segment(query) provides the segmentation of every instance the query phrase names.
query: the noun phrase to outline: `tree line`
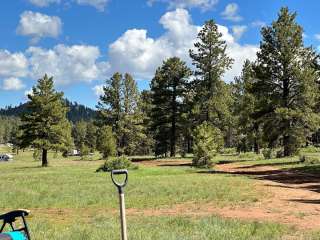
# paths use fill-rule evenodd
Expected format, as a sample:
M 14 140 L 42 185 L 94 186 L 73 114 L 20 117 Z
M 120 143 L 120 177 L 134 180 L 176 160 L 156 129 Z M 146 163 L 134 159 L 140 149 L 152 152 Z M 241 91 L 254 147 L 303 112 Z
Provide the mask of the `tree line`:
M 96 119 L 91 122 L 80 121 L 72 127 L 66 117 L 67 108 L 62 99 L 63 94 L 55 91 L 53 85 L 53 79 L 46 76 L 38 81 L 29 97 L 28 107 L 29 112 L 22 117 L 20 143 L 21 147 L 33 146 L 42 150 L 42 165 L 47 165 L 46 153 L 50 149 L 66 151 L 73 145 L 85 152 L 100 150 L 105 158 L 115 155 L 139 155 L 154 154 L 158 156 L 174 156 L 178 154 L 194 153 L 194 165 L 209 166 L 212 156 L 226 147 L 235 147 L 239 151 L 254 151 L 258 154 L 262 148 L 274 149 L 279 148 L 279 156 L 292 156 L 301 146 L 318 143 L 320 91 L 319 69 L 319 56 L 313 48 L 304 46 L 302 28 L 296 21 L 296 14 L 285 7 L 280 10 L 276 20 L 261 29 L 261 41 L 256 60 L 252 62 L 248 60 L 244 63 L 242 73 L 231 83 L 226 83 L 222 79 L 226 71 L 232 67 L 233 59 L 226 53 L 227 45 L 213 20 L 206 21 L 199 33 L 193 49 L 188 52 L 194 67 L 188 67 L 185 62 L 177 57 L 168 58 L 158 67 L 150 84 L 150 89 L 139 92 L 136 82 L 129 73 L 122 74 L 117 72 L 105 82 L 103 93 L 98 102 Z

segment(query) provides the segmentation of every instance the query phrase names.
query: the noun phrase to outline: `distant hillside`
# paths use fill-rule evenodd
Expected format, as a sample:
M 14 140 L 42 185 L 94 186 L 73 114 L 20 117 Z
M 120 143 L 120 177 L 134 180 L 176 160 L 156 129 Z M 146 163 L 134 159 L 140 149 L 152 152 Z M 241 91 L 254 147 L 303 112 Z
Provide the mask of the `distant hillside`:
M 79 104 L 76 102 L 71 102 L 67 100 L 65 100 L 68 107 L 69 107 L 69 111 L 67 114 L 68 119 L 73 122 L 77 122 L 83 120 L 88 121 L 94 119 L 96 116 L 96 111 L 83 105 Z M 0 109 L 0 115 L 5 116 L 19 116 L 27 111 L 26 104 L 26 103 L 22 104 L 18 105 L 20 106 L 13 107 L 9 106 L 3 109 Z

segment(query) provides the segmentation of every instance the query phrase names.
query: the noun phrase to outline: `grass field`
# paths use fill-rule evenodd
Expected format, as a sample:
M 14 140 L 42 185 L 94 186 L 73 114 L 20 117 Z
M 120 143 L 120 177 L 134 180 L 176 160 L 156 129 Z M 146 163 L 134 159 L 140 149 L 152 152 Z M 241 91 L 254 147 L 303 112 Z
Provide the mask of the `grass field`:
M 268 193 L 258 188 L 253 180 L 245 176 L 240 176 L 225 174 L 200 174 L 199 170 L 184 166 L 147 166 L 139 163 L 139 169 L 130 172 L 129 183 L 126 189 L 126 203 L 128 211 L 128 223 L 129 239 L 260 239 L 319 239 L 319 235 L 313 231 L 302 231 L 286 225 L 264 221 L 228 219 L 212 214 L 197 214 L 196 210 L 188 214 L 180 214 L 184 206 L 187 213 L 189 205 L 198 206 L 210 204 L 218 208 L 227 206 L 246 207 L 269 197 Z M 39 167 L 40 163 L 32 159 L 32 152 L 21 152 L 12 162 L 0 164 L 1 177 L 0 192 L 0 213 L 17 208 L 26 208 L 32 210 L 32 215 L 29 219 L 30 228 L 34 239 L 68 239 L 72 240 L 89 239 L 119 239 L 118 204 L 117 192 L 111 181 L 108 173 L 96 173 L 95 171 L 103 162 L 96 156 L 89 161 L 83 161 L 74 157 L 65 159 L 61 157 L 54 158 L 50 155 L 50 167 L 46 168 Z M 221 161 L 240 161 L 244 164 L 264 164 L 271 160 L 240 159 L 233 156 L 220 156 Z M 284 162 L 284 166 L 293 166 L 288 159 L 277 159 L 270 163 Z M 6 152 L 10 149 L 1 148 L 0 152 Z M 289 159 L 295 164 L 296 159 Z

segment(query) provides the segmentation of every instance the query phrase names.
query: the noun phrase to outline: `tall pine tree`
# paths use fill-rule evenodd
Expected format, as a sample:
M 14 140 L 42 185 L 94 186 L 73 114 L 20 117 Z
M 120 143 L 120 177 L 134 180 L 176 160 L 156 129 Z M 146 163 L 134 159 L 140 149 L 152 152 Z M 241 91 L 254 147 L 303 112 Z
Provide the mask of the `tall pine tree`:
M 22 116 L 22 123 L 21 128 L 22 132 L 20 145 L 24 148 L 30 146 L 42 150 L 42 167 L 47 167 L 48 163 L 47 155 L 49 150 L 58 150 L 65 151 L 71 144 L 71 126 L 66 117 L 67 112 L 67 108 L 64 103 L 63 98 L 63 93 L 56 92 L 54 88 L 53 78 L 46 75 L 43 78 L 38 80 L 38 84 L 32 88 L 32 93 L 28 95 L 29 102 L 27 104 L 28 112 Z
M 173 57 L 163 62 L 163 65 L 157 69 L 155 76 L 152 80 L 151 85 L 152 111 L 151 115 L 152 121 L 152 127 L 155 133 L 154 135 L 155 141 L 155 149 L 156 155 L 164 155 L 170 150 L 170 156 L 175 156 L 176 152 L 177 139 L 180 133 L 184 101 L 188 79 L 192 73 L 183 61 L 176 57 Z
M 281 9 L 277 20 L 272 23 L 272 25 L 262 28 L 262 40 L 260 46 L 260 50 L 257 54 L 257 61 L 254 68 L 255 76 L 255 82 L 253 91 L 258 102 L 258 106 L 256 110 L 255 117 L 261 119 L 263 122 L 264 135 L 270 147 L 274 146 L 277 142 L 282 143 L 284 156 L 289 156 L 295 153 L 296 149 L 306 142 L 306 138 L 319 127 L 319 115 L 313 111 L 319 95 L 319 91 L 316 82 L 319 78 L 319 72 L 316 66 L 318 60 L 318 56 L 312 48 L 304 46 L 303 39 L 303 29 L 296 21 L 296 13 L 290 13 L 287 7 Z
M 128 155 L 139 154 L 139 144 L 146 140 L 145 129 L 143 125 L 143 116 L 139 108 L 140 95 L 135 81 L 130 74 L 125 74 L 124 77 L 119 73 L 115 73 L 112 78 L 106 81 L 106 85 L 104 87 L 104 93 L 100 98 L 98 105 L 99 112 L 98 117 L 98 123 L 103 126 L 104 125 L 112 126 L 112 129 L 116 136 L 117 140 L 117 149 L 118 155 L 124 154 Z
M 195 79 L 193 83 L 195 91 L 195 96 L 194 101 L 200 123 L 204 121 L 210 122 L 216 125 L 220 125 L 223 121 L 222 119 L 228 110 L 228 106 L 225 105 L 226 101 L 225 97 L 228 97 L 227 89 L 221 78 L 225 71 L 229 69 L 234 61 L 226 55 L 226 43 L 222 38 L 222 34 L 218 31 L 218 27 L 212 19 L 204 23 L 205 25 L 199 33 L 197 38 L 198 40 L 194 45 L 195 49 L 190 50 L 190 56 L 196 69 L 194 73 Z M 220 123 L 216 123 L 217 119 Z

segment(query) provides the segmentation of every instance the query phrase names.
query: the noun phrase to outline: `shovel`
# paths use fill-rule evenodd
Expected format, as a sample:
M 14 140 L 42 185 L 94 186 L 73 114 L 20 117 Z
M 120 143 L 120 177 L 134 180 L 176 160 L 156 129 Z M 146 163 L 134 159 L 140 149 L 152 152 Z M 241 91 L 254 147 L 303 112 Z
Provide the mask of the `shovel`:
M 112 170 L 111 173 L 111 178 L 113 182 L 117 188 L 119 193 L 120 212 L 121 228 L 121 234 L 122 240 L 127 240 L 127 227 L 126 223 L 125 204 L 124 192 L 123 190 L 126 185 L 127 185 L 128 179 L 128 171 L 126 170 Z M 124 181 L 120 183 L 116 181 L 117 180 L 113 177 L 116 175 L 125 175 Z

